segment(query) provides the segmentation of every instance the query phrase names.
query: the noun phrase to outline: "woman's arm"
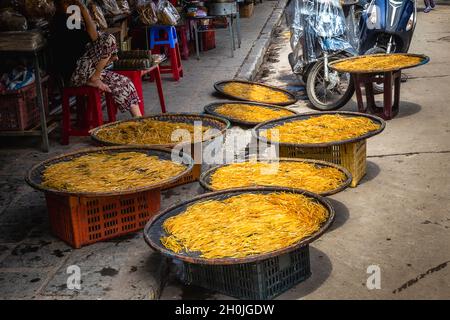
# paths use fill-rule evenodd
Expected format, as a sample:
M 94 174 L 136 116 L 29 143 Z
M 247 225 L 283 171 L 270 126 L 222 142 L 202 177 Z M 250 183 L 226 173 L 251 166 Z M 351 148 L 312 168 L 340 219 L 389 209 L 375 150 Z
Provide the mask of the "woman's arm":
M 83 19 L 85 23 L 87 33 L 88 33 L 92 41 L 96 41 L 98 38 L 98 34 L 96 25 L 93 20 L 87 8 L 80 0 L 76 0 L 77 4 L 80 8 Z

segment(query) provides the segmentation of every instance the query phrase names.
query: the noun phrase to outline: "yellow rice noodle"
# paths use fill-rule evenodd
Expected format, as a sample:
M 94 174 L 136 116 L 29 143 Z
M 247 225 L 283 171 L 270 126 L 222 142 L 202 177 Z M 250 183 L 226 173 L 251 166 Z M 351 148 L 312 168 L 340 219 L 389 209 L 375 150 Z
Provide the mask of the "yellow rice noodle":
M 374 123 L 371 119 L 364 117 L 347 117 L 339 115 L 324 115 L 322 116 L 314 117 L 304 120 L 299 120 L 286 123 L 275 127 L 266 131 L 261 131 L 261 136 L 266 138 L 270 141 L 285 143 L 310 144 L 335 142 L 359 137 L 372 131 L 378 130 L 381 125 Z M 278 135 L 274 132 L 271 130 L 278 130 Z
M 377 71 L 381 72 L 389 70 L 397 70 L 405 68 L 414 66 L 420 63 L 424 59 L 420 57 L 397 54 L 385 55 L 370 55 L 351 59 L 336 63 L 333 66 L 336 70 L 348 72 L 366 72 Z
M 208 259 L 221 258 L 242 258 L 283 249 L 296 243 L 318 231 L 328 217 L 328 211 L 325 207 L 314 200 L 298 194 L 288 193 L 272 193 L 270 194 L 245 194 L 232 197 L 222 201 L 212 200 L 197 203 L 189 207 L 184 213 L 166 220 L 163 226 L 169 236 L 161 238 L 162 244 L 167 248 L 177 253 L 200 253 L 201 257 Z
M 252 84 L 236 82 L 230 82 L 223 87 L 223 91 L 228 94 L 239 98 L 256 102 L 271 104 L 285 103 L 291 100 L 289 96 L 285 93 L 260 85 L 256 84 Z
M 113 192 L 149 186 L 163 181 L 182 173 L 187 168 L 183 165 L 166 160 L 161 160 L 155 156 L 149 156 L 145 153 L 131 152 L 123 152 L 125 153 L 110 154 L 102 153 L 90 154 L 65 162 L 61 162 L 50 166 L 43 171 L 43 186 L 61 191 L 78 192 Z
M 346 175 L 338 169 L 331 167 L 320 167 L 311 163 L 288 161 L 282 161 L 278 163 L 258 162 L 248 162 L 231 164 L 218 169 L 211 175 L 211 185 L 214 190 L 220 190 L 244 187 L 261 186 L 270 186 L 287 187 L 306 190 L 316 193 L 323 193 L 335 190 L 341 186 L 346 180 Z
M 277 109 L 269 108 L 261 106 L 241 104 L 225 104 L 215 109 L 216 112 L 221 115 L 229 118 L 247 122 L 256 123 L 268 121 L 290 116 L 295 115 L 295 113 L 289 110 L 285 109 Z
M 172 135 L 175 130 L 187 130 L 191 135 L 192 142 L 194 142 L 194 125 L 185 123 L 181 123 L 154 120 L 150 119 L 146 119 L 141 121 L 129 121 L 121 123 L 115 126 L 109 127 L 102 129 L 97 132 L 97 137 L 104 141 L 106 141 L 117 144 L 142 145 L 159 145 L 174 144 L 180 141 L 172 141 Z M 202 135 L 211 128 L 207 126 L 202 126 L 201 129 Z

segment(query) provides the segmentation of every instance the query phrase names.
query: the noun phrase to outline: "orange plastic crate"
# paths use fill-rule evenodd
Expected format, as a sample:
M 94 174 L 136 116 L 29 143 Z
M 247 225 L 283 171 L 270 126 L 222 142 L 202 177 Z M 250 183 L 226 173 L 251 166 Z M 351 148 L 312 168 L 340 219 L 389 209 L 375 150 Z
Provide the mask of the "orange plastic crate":
M 98 197 L 87 197 L 65 196 L 56 195 L 49 193 L 46 194 L 47 205 L 51 227 L 53 234 L 70 245 L 75 248 L 81 248 L 82 246 L 121 236 L 137 231 L 142 230 L 147 222 L 159 211 L 161 204 L 161 197 L 160 190 L 153 190 L 134 194 L 120 196 Z
M 172 189 L 173 188 L 195 182 L 199 180 L 202 172 L 202 164 L 194 164 L 194 166 L 192 172 L 174 183 L 164 188 L 164 190 Z

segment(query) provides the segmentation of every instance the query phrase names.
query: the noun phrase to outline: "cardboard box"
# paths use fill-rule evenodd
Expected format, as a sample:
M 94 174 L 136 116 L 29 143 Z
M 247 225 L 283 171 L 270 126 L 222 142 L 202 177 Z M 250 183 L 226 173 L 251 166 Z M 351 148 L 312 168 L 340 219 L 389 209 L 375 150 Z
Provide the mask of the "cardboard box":
M 254 8 L 254 4 L 252 3 L 248 4 L 246 4 L 240 5 L 240 9 L 239 7 L 240 13 L 240 17 L 247 18 L 251 17 L 253 14 Z

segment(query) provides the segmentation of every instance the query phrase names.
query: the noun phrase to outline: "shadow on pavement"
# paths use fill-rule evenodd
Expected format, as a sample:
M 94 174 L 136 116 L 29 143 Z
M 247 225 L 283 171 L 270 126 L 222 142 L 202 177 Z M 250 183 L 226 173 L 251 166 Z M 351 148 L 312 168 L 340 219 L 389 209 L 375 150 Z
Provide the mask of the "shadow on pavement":
M 371 161 L 367 161 L 367 172 L 363 179 L 361 180 L 359 185 L 362 185 L 374 179 L 379 175 L 380 171 L 380 167 L 375 163 Z
M 311 272 L 312 274 L 310 278 L 291 289 L 287 292 L 279 296 L 276 300 L 292 300 L 299 299 L 316 291 L 329 277 L 332 271 L 332 265 L 331 261 L 327 255 L 323 252 L 314 247 L 310 246 L 310 250 Z
M 342 203 L 336 200 L 330 198 L 326 199 L 331 203 L 332 206 L 335 210 L 335 219 L 329 230 L 326 232 L 331 232 L 343 226 L 348 220 L 350 216 L 350 214 L 348 208 Z
M 397 118 L 401 118 L 410 116 L 415 114 L 421 111 L 422 107 L 419 105 L 418 104 L 406 101 L 402 101 L 400 102 L 399 113 L 394 119 Z

